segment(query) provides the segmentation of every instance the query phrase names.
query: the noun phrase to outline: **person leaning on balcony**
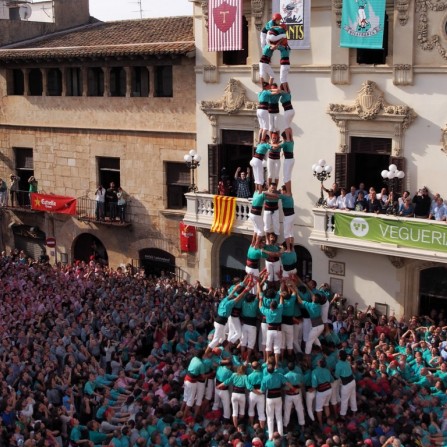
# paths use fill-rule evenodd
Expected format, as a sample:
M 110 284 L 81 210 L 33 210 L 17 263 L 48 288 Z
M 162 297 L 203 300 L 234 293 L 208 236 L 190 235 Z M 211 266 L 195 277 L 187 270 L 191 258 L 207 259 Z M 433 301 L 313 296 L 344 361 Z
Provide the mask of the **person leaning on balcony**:
M 250 168 L 247 168 L 246 172 L 242 171 L 239 166 L 236 171 L 234 176 L 235 184 L 235 189 L 236 197 L 241 198 L 248 198 L 251 196 L 250 185 Z
M 418 191 L 413 198 L 412 202 L 413 202 L 415 209 L 415 217 L 420 218 L 428 218 L 430 212 L 431 200 L 428 194 L 428 188 L 424 187 Z
M 118 213 L 121 225 L 125 223 L 126 213 L 126 199 L 125 194 L 121 187 L 118 187 L 117 192 L 117 203 Z
M 96 207 L 95 216 L 96 214 L 96 220 L 103 221 L 104 221 L 105 213 L 104 215 L 105 207 L 105 198 L 106 190 L 101 186 L 103 185 L 99 185 L 95 193 Z
M 446 219 L 447 212 L 446 207 L 442 198 L 443 197 L 438 197 L 435 205 L 432 209 L 429 215 L 429 219 L 433 219 L 437 221 L 445 221 Z
M 7 189 L 7 185 L 5 181 L 1 178 L 0 179 L 0 207 L 8 206 L 7 205 L 8 200 Z
M 400 206 L 399 211 L 399 216 L 408 217 L 414 217 L 414 207 L 413 205 L 410 197 L 406 197 L 406 198 Z
M 10 194 L 11 205 L 13 208 L 14 204 L 14 197 L 17 204 L 18 205 L 20 205 L 18 198 L 19 185 L 20 177 L 17 176 L 11 173 L 10 178 L 10 182 L 9 186 Z

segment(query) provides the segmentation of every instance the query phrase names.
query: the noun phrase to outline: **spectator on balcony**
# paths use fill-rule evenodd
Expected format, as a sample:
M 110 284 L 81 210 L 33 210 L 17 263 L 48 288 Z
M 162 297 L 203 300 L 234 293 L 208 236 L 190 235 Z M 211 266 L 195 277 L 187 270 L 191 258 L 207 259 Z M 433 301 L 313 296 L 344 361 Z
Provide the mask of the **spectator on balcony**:
M 241 198 L 248 198 L 251 196 L 250 185 L 250 168 L 247 168 L 246 172 L 242 171 L 240 166 L 236 171 L 234 176 L 235 186 L 236 197 Z
M 95 216 L 96 214 L 96 220 L 100 221 L 104 221 L 105 213 L 104 215 L 105 203 L 105 196 L 106 192 L 102 185 L 99 185 L 95 193 L 96 207 Z
M 120 221 L 121 225 L 125 223 L 126 213 L 126 206 L 127 206 L 125 194 L 121 187 L 118 187 L 116 195 L 117 195 L 117 200 L 118 214 Z
M 371 191 L 370 189 L 369 197 L 367 201 L 367 207 L 366 211 L 370 213 L 374 213 L 378 214 L 382 212 L 382 206 L 381 202 L 377 199 L 376 191 L 372 189 Z
M 347 202 L 347 193 L 346 188 L 341 188 L 341 193 L 337 198 L 336 203 L 336 207 L 341 210 L 345 210 L 348 209 Z
M 356 191 L 356 195 L 357 197 L 360 192 L 364 193 L 363 194 L 363 196 L 365 199 L 368 193 L 366 189 L 365 188 L 365 183 L 360 181 L 358 189 Z
M 410 197 L 407 197 L 399 209 L 399 216 L 408 217 L 414 217 L 414 207 Z
M 0 179 L 0 207 L 8 206 L 7 205 L 8 201 L 7 190 L 7 185 L 5 181 L 1 178 Z
M 111 182 L 109 187 L 106 192 L 105 197 L 105 202 L 106 210 L 108 211 L 109 215 L 110 221 L 115 221 L 117 213 L 117 205 L 118 199 L 117 194 L 117 190 L 114 182 Z
M 447 211 L 443 201 L 442 197 L 438 197 L 435 205 L 432 209 L 429 216 L 429 219 L 433 219 L 437 221 L 445 221 L 446 219 Z
M 359 191 L 357 195 L 357 196 L 354 207 L 355 211 L 366 211 L 368 204 L 366 199 L 365 199 L 363 191 Z
M 336 198 L 341 194 L 340 188 L 337 182 L 334 182 L 331 189 L 328 189 L 323 186 L 322 187 L 322 188 L 325 192 L 329 194 L 329 191 L 332 190 Z
M 328 194 L 328 196 L 326 200 L 326 206 L 329 208 L 333 208 L 333 209 L 337 208 L 337 197 L 335 194 L 334 190 L 332 189 L 326 190 L 322 185 L 322 187 Z
M 430 214 L 431 200 L 428 194 L 428 188 L 424 187 L 418 191 L 413 198 L 412 202 L 413 202 L 415 210 L 415 217 L 420 218 L 428 218 L 429 214 Z
M 386 203 L 388 199 L 387 189 L 386 187 L 382 187 L 380 192 L 381 193 L 377 194 L 377 199 L 379 200 L 384 204 Z
M 410 197 L 411 200 L 410 193 L 408 190 L 405 190 L 402 195 L 398 200 L 399 210 L 402 204 L 403 205 L 406 199 Z
M 218 195 L 228 196 L 232 196 L 233 187 L 228 175 L 224 172 L 221 177 L 221 179 L 218 184 Z
M 433 211 L 433 210 L 437 205 L 437 199 L 441 197 L 440 193 L 436 193 L 432 195 L 434 196 L 433 197 L 431 201 L 430 212 L 431 214 Z
M 10 194 L 11 206 L 14 207 L 14 197 L 17 204 L 17 205 L 21 205 L 20 204 L 18 197 L 19 187 L 20 177 L 17 176 L 11 173 L 10 178 L 10 182 L 9 186 Z
M 350 192 L 346 194 L 346 198 L 345 201 L 346 205 L 346 209 L 353 210 L 355 209 L 355 204 L 357 196 L 355 187 L 354 185 L 350 187 Z
M 31 204 L 31 194 L 33 193 L 37 193 L 38 191 L 38 182 L 33 175 L 28 179 L 29 189 L 29 199 Z

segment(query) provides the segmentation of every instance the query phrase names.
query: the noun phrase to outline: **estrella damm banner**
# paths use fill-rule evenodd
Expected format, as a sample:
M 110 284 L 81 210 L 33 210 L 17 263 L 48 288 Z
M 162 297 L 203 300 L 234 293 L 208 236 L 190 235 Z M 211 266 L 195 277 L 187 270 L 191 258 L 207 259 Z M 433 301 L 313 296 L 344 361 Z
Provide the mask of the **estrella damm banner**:
M 388 219 L 377 216 L 366 216 L 350 215 L 339 213 L 335 213 L 335 229 L 334 234 L 338 236 L 367 240 L 372 242 L 389 243 L 401 246 L 416 248 L 433 251 L 440 251 L 447 252 L 447 224 L 442 224 L 430 223 L 426 221 Z

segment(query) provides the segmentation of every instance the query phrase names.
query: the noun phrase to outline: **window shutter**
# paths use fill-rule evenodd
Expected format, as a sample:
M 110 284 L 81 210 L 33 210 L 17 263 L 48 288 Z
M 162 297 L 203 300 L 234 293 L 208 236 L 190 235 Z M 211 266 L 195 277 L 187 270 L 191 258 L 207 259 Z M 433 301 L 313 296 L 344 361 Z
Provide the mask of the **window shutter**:
M 353 182 L 353 158 L 354 154 L 348 153 L 335 153 L 335 182 L 341 187 L 349 188 Z
M 396 165 L 398 170 L 401 171 L 401 170 L 405 171 L 405 158 L 403 157 L 396 157 L 390 156 L 390 164 L 392 164 Z M 404 179 L 397 179 L 396 178 L 394 192 L 400 195 L 401 195 L 403 191 L 404 187 Z
M 221 168 L 221 157 L 222 145 L 218 144 L 209 144 L 208 147 L 208 165 L 209 181 L 209 185 L 208 189 L 210 194 L 217 194 L 217 188 L 219 180 Z

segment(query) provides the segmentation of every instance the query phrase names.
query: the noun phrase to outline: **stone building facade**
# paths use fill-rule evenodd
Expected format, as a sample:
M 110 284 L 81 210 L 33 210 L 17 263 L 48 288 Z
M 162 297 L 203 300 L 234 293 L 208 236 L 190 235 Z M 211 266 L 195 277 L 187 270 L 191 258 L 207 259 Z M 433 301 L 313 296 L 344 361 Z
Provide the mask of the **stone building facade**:
M 76 2 L 73 22 L 61 24 L 60 6 L 66 2 L 59 0 L 55 2 L 55 24 L 40 25 L 50 28 L 48 32 L 25 29 L 28 23 L 1 22 L 6 36 L 14 26 L 24 29 L 18 40 L 0 48 L 0 89 L 1 93 L 0 136 L 0 177 L 8 181 L 11 173 L 20 176 L 20 190 L 28 190 L 27 179 L 31 174 L 37 179 L 39 192 L 78 198 L 78 212 L 76 216 L 36 212 L 30 209 L 27 194 L 23 193 L 21 206 L 1 208 L 2 247 L 9 249 L 17 245 L 35 256 L 45 247 L 45 238 L 56 238 L 56 247 L 47 248 L 51 259 L 71 262 L 76 259 L 88 259 L 94 253 L 114 267 L 131 262 L 155 273 L 160 270 L 184 271 L 189 259 L 179 250 L 179 221 L 183 217 L 184 193 L 188 190 L 190 174 L 183 161 L 184 153 L 196 148 L 195 91 L 193 21 L 191 17 L 179 17 L 102 23 L 88 16 L 88 1 Z M 99 184 L 107 188 L 112 181 L 123 189 L 127 200 L 125 225 L 108 219 L 103 223 L 95 220 L 95 192 Z

